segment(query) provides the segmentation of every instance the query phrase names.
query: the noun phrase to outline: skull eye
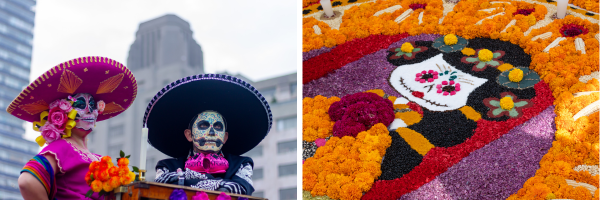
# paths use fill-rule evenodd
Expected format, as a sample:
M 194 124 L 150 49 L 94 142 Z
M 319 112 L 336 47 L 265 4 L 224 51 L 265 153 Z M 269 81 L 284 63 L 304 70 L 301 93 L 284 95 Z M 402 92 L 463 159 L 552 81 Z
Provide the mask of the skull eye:
M 203 120 L 199 122 L 198 121 L 197 128 L 201 130 L 205 130 L 209 128 L 210 126 L 209 122 L 204 120 Z
M 95 110 L 97 109 L 96 106 L 95 100 L 91 97 L 90 96 L 89 105 L 91 109 L 89 110 Z
M 217 123 L 213 124 L 213 128 L 218 131 L 223 131 L 223 126 L 221 122 L 215 122 Z
M 75 103 L 74 101 L 73 107 L 79 109 L 85 109 L 86 107 L 86 102 L 84 98 L 83 97 L 79 97 Z

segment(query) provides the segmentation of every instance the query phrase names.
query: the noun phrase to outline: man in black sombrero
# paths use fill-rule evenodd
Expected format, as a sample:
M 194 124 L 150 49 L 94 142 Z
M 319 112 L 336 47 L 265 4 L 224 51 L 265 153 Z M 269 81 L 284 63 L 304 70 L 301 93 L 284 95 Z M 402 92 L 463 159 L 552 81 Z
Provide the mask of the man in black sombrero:
M 254 191 L 251 178 L 252 174 L 253 162 L 251 158 L 240 155 L 250 150 L 260 143 L 271 129 L 272 117 L 268 103 L 254 87 L 240 79 L 230 76 L 215 74 L 204 74 L 184 78 L 170 84 L 160 91 L 149 104 L 144 117 L 144 123 L 149 131 L 148 139 L 150 144 L 160 151 L 174 158 L 160 160 L 156 166 L 156 182 L 178 184 L 203 189 L 223 191 L 233 193 L 251 195 Z

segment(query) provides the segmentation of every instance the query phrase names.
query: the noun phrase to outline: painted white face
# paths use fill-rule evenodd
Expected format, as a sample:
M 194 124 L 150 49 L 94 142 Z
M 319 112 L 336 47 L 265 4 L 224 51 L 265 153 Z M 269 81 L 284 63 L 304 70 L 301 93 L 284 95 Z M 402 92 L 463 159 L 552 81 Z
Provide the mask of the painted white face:
M 224 119 L 222 115 L 216 112 L 212 111 L 206 111 L 199 114 L 192 127 L 193 144 L 196 149 L 203 151 L 214 152 L 218 152 L 222 147 L 225 141 L 225 123 Z
M 399 66 L 391 73 L 389 81 L 394 88 L 407 99 L 420 105 L 432 111 L 445 111 L 458 109 L 466 105 L 469 94 L 488 80 L 486 79 L 478 78 L 457 69 L 445 61 L 442 54 L 437 55 L 420 63 Z
M 79 93 L 72 97 L 76 100 L 73 105 L 73 109 L 77 110 L 78 113 L 76 119 L 75 117 L 76 123 L 76 127 L 87 131 L 92 129 L 95 125 L 98 115 L 98 111 L 96 103 L 94 99 L 90 94 L 84 93 Z

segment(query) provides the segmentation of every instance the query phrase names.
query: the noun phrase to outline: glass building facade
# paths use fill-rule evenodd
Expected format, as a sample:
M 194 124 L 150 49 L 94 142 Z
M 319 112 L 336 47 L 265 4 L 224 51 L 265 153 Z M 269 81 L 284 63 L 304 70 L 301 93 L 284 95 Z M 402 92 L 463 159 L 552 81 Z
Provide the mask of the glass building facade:
M 23 121 L 9 114 L 5 110 L 10 103 L 29 83 L 29 76 L 30 72 L 33 34 L 36 0 L 0 0 L 0 115 L 0 199 L 22 199 L 17 182 L 21 169 L 27 161 L 37 154 L 39 149 L 37 143 L 22 139 L 25 132 L 23 125 Z

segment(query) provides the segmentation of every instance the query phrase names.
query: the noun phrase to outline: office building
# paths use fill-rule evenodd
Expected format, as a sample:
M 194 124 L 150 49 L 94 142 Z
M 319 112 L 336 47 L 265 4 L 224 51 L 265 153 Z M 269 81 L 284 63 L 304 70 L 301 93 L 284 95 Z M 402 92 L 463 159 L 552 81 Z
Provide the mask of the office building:
M 19 191 L 17 180 L 21 170 L 28 160 L 37 154 L 39 147 L 36 143 L 24 139 L 25 130 L 23 126 L 24 121 L 17 118 L 9 114 L 5 111 L 7 107 L 11 102 L 29 83 L 29 76 L 30 72 L 33 34 L 36 0 L 0 0 L 0 111 L 0 144 L 0 199 L 23 199 Z

